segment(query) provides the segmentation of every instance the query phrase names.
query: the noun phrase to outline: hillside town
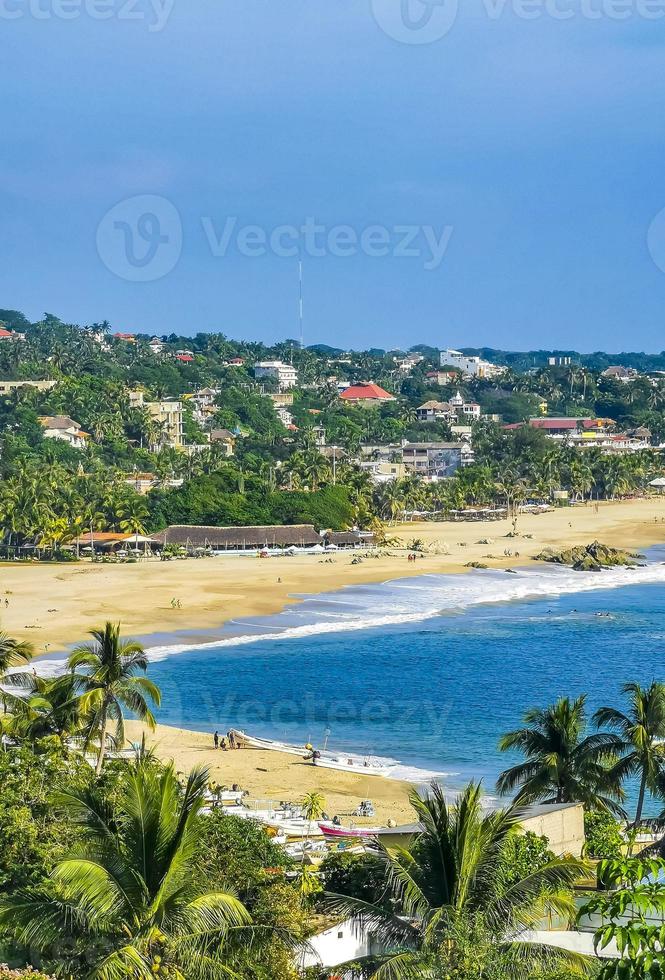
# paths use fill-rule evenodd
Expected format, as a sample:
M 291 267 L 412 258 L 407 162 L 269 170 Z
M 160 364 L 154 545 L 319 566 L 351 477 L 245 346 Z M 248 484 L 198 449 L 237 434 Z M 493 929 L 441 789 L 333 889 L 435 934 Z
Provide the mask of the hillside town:
M 69 325 L 50 315 L 35 324 L 16 311 L 0 311 L 0 438 L 4 471 L 0 499 L 3 546 L 18 554 L 48 554 L 91 546 L 95 534 L 153 535 L 172 525 L 219 527 L 308 524 L 319 532 L 353 530 L 385 537 L 385 525 L 412 514 L 438 521 L 483 509 L 569 504 L 661 491 L 665 437 L 665 362 L 662 356 L 610 355 L 474 353 L 420 346 L 408 351 L 347 351 L 286 341 L 274 346 L 232 341 L 222 334 L 156 337 L 112 328 L 109 324 Z M 50 493 L 45 467 L 69 493 Z

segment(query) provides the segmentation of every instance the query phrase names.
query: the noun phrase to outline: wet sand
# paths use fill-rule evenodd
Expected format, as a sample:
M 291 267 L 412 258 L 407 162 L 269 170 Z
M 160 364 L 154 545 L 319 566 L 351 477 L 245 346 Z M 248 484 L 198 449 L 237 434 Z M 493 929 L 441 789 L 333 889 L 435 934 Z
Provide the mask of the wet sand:
M 484 523 L 415 523 L 389 528 L 389 534 L 400 543 L 353 566 L 351 552 L 337 552 L 330 563 L 323 563 L 323 556 L 305 555 L 259 558 L 254 554 L 162 562 L 154 561 L 115 565 L 98 563 L 54 564 L 5 563 L 0 566 L 0 602 L 1 628 L 17 638 L 33 641 L 37 655 L 52 653 L 83 640 L 87 632 L 109 620 L 121 622 L 124 635 L 172 634 L 182 630 L 213 631 L 230 619 L 274 614 L 298 598 L 294 596 L 335 590 L 348 585 L 379 582 L 397 577 L 430 573 L 463 572 L 467 562 L 479 561 L 496 568 L 525 564 L 543 547 L 587 543 L 595 539 L 617 547 L 638 548 L 665 542 L 665 496 L 646 499 L 564 508 L 540 515 L 524 515 L 519 518 L 518 532 L 531 537 L 505 538 L 512 526 L 508 520 Z M 409 563 L 406 548 L 416 538 L 425 543 L 425 557 Z M 180 600 L 181 608 L 172 608 L 172 599 Z

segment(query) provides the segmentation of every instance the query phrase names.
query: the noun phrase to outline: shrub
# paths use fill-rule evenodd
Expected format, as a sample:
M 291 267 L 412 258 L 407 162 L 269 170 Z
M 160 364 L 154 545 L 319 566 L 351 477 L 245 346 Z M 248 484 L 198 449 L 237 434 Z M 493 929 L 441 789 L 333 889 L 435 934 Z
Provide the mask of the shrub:
M 585 812 L 584 819 L 587 852 L 590 857 L 601 859 L 607 859 L 620 858 L 622 851 L 623 839 L 619 824 L 613 816 L 607 812 L 590 810 Z

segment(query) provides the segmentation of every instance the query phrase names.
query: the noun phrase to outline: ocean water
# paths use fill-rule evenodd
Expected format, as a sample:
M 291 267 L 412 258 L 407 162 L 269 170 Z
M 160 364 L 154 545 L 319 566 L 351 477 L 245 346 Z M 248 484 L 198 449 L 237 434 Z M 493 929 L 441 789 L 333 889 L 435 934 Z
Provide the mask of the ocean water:
M 651 549 L 647 568 L 587 573 L 534 565 L 510 574 L 503 571 L 475 571 L 465 575 L 426 575 L 308 597 L 276 616 L 231 622 L 216 636 L 194 634 L 152 639 L 150 674 L 164 693 L 159 722 L 210 732 L 237 727 L 257 735 L 321 746 L 327 736 L 331 748 L 398 761 L 400 776 L 422 782 L 435 777 L 453 792 L 471 778 L 481 779 L 490 795 L 499 772 L 516 759 L 497 751 L 499 735 L 520 725 L 523 712 L 530 706 L 545 706 L 563 695 L 587 693 L 590 713 L 602 704 L 621 704 L 620 686 L 626 680 L 665 679 L 665 549 Z

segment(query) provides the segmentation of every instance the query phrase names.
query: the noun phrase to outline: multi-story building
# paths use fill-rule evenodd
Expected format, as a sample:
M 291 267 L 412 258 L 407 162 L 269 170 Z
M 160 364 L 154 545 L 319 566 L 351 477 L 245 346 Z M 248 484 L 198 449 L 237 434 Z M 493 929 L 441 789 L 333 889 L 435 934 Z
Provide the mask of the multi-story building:
M 400 357 L 394 357 L 393 359 L 397 369 L 400 373 L 409 374 L 413 369 L 417 365 L 424 360 L 424 356 L 421 354 L 413 353 Z
M 0 395 L 9 395 L 15 390 L 25 387 L 29 387 L 39 391 L 46 391 L 50 390 L 56 386 L 57 380 L 13 380 L 11 381 L 0 381 Z
M 84 449 L 91 434 L 81 430 L 79 423 L 67 416 L 59 416 L 45 416 L 39 417 L 39 421 L 44 430 L 43 434 L 45 438 L 57 439 L 65 442 L 73 448 L 78 449 Z
M 457 412 L 454 406 L 449 402 L 439 402 L 435 400 L 429 400 L 416 409 L 416 416 L 419 422 L 451 421 L 457 419 Z
M 233 456 L 235 447 L 236 435 L 225 427 L 220 429 L 213 429 L 210 433 L 210 440 L 211 444 L 217 444 L 223 447 L 227 457 Z
M 407 470 L 429 480 L 437 480 L 453 476 L 460 467 L 473 462 L 473 453 L 468 443 L 429 442 L 431 443 L 407 443 L 402 448 L 402 460 Z
M 502 373 L 505 369 L 481 358 L 477 356 L 466 355 L 459 351 L 452 349 L 446 349 L 441 352 L 440 357 L 440 363 L 442 367 L 453 367 L 461 371 L 463 374 L 479 378 L 492 378 Z
M 257 380 L 266 379 L 276 381 L 281 390 L 287 390 L 297 385 L 297 371 L 293 366 L 278 360 L 276 361 L 269 361 L 257 362 L 254 367 L 254 375 Z
M 457 421 L 460 417 L 470 421 L 481 419 L 481 406 L 475 402 L 467 402 L 459 391 L 447 402 L 440 402 L 433 400 L 428 401 L 416 409 L 416 415 L 419 421 L 423 422 L 446 421 Z
M 161 446 L 169 446 L 175 448 L 181 448 L 184 444 L 183 405 L 181 401 L 176 399 L 166 399 L 151 401 L 145 400 L 144 392 L 139 390 L 130 392 L 129 398 L 131 407 L 143 407 L 160 426 L 161 430 L 159 441 L 154 443 L 151 448 L 155 449 Z

